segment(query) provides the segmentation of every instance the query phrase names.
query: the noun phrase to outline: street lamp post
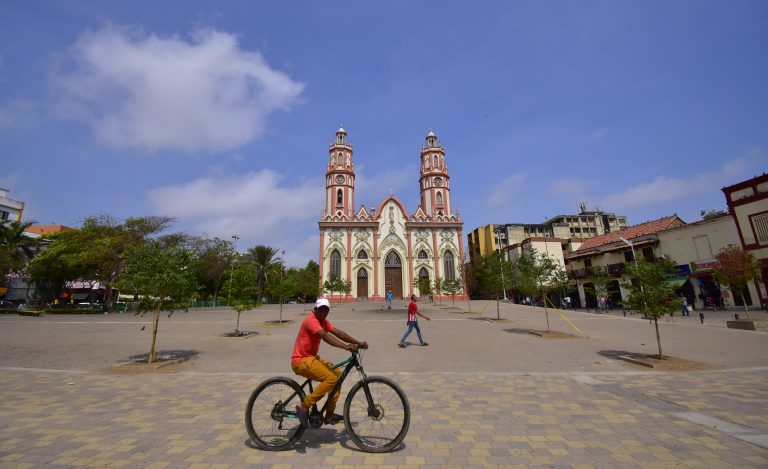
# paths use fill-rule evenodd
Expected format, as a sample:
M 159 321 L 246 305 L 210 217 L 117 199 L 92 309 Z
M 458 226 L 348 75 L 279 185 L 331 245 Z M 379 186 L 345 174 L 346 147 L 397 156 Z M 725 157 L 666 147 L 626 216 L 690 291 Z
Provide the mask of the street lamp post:
M 235 261 L 237 254 L 237 249 L 236 244 L 239 239 L 238 235 L 232 235 L 231 237 L 233 240 L 233 247 L 234 255 L 231 262 L 231 266 L 230 283 L 228 291 L 228 297 L 227 304 L 231 307 L 230 301 L 231 299 L 231 294 L 232 286 Z
M 509 302 L 506 294 L 506 285 L 504 277 L 503 267 L 503 263 L 501 257 L 502 253 L 500 243 L 501 234 L 501 230 L 494 229 L 497 235 L 497 250 L 500 255 L 499 259 L 502 285 L 503 295 L 504 302 Z
M 636 271 L 637 273 L 638 267 L 633 242 L 624 238 L 620 236 L 619 239 L 626 244 L 629 245 L 632 251 L 632 256 Z M 640 282 L 640 289 L 643 294 L 644 290 L 642 282 Z
M 282 324 L 283 322 L 283 274 L 284 260 L 285 250 L 281 250 L 281 257 L 276 260 L 280 260 L 280 272 L 278 289 L 280 306 L 279 307 L 280 314 L 279 323 Z

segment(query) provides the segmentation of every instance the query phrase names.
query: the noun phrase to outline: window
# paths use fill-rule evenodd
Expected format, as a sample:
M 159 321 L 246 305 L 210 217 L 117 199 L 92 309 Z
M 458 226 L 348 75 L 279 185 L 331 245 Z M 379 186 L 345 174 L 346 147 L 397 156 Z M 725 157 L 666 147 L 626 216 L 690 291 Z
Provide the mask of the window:
M 646 261 L 650 262 L 654 262 L 655 260 L 654 252 L 652 247 L 646 247 L 642 249 L 642 254 Z
M 696 252 L 697 260 L 709 260 L 713 258 L 713 254 L 710 242 L 707 235 L 703 235 L 701 236 L 697 236 L 693 238 L 695 248 Z
M 628 262 L 634 261 L 634 254 L 632 250 L 628 250 L 624 252 L 625 261 Z
M 433 166 L 436 168 L 438 168 L 439 164 L 438 163 L 438 158 L 436 154 L 433 159 Z
M 403 264 L 401 264 L 401 260 L 397 253 L 395 251 L 391 251 L 387 256 L 385 259 L 385 267 L 399 267 Z
M 421 268 L 418 275 L 419 279 L 424 279 L 425 277 L 428 281 L 429 277 L 429 274 L 426 268 Z
M 450 281 L 455 280 L 455 274 L 454 257 L 450 251 L 446 251 L 444 257 L 444 261 L 445 279 Z
M 341 278 L 341 258 L 340 254 L 336 249 L 331 253 L 330 260 L 330 278 L 337 279 Z
M 768 243 L 768 214 L 757 216 L 752 218 L 756 238 L 759 244 L 763 245 Z
M 438 192 L 436 198 L 436 202 L 438 207 L 442 207 L 443 205 L 443 200 L 442 193 L 440 192 Z
M 340 134 L 337 138 L 338 140 L 338 144 L 341 144 L 342 142 L 342 137 Z
M 367 270 L 364 268 L 359 269 L 359 270 L 357 274 L 357 278 L 359 279 L 363 279 L 367 278 Z
M 342 153 L 338 153 L 337 158 L 337 165 L 342 166 L 343 164 L 343 157 Z
M 426 156 L 425 159 L 425 167 L 428 168 L 429 168 L 430 164 L 429 156 Z
M 338 189 L 337 194 L 337 205 L 342 205 L 343 203 L 343 193 L 341 189 Z
M 584 263 L 585 268 L 589 268 L 592 267 L 592 260 L 590 259 L 586 259 L 585 258 Z
M 360 259 L 364 260 L 368 259 L 368 256 L 365 250 L 361 250 L 358 254 L 356 259 Z
M 427 254 L 424 250 L 420 250 L 418 254 L 417 258 L 421 260 L 425 260 L 428 259 L 428 255 Z

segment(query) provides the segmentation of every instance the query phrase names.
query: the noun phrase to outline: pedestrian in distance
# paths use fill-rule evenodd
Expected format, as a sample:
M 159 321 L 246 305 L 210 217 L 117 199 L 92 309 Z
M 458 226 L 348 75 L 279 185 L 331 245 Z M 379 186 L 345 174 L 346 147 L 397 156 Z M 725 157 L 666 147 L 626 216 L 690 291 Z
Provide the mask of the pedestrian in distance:
M 566 296 L 565 299 L 565 309 L 571 309 L 571 300 L 570 296 Z
M 416 329 L 417 335 L 421 346 L 428 346 L 429 344 L 423 340 L 422 334 L 418 323 L 417 316 L 421 316 L 429 321 L 430 318 L 420 312 L 416 302 L 417 300 L 416 295 L 411 295 L 411 301 L 408 307 L 408 318 L 407 323 L 408 327 L 398 346 L 402 348 L 406 347 L 405 340 L 414 329 Z
M 687 298 L 682 296 L 681 301 L 681 305 L 682 315 L 685 316 L 689 316 L 690 314 L 688 310 L 688 305 Z
M 392 309 L 391 308 L 393 297 L 393 292 L 390 290 L 388 290 L 386 294 L 386 300 L 388 304 L 388 309 Z

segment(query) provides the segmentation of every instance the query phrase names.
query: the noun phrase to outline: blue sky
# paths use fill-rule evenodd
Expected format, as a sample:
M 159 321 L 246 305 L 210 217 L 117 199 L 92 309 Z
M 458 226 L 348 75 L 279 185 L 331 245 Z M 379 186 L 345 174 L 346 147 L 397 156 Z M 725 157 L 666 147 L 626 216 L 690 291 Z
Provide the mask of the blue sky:
M 554 215 L 577 212 L 579 201 L 627 216 L 631 225 L 677 212 L 686 221 L 698 220 L 700 209 L 726 208 L 720 188 L 765 172 L 768 161 L 768 1 L 394 2 L 0 1 L 0 185 L 26 204 L 25 219 L 76 226 L 88 215 L 109 214 L 120 218 L 153 214 L 177 217 L 176 229 L 225 238 L 237 233 L 239 250 L 261 243 L 285 249 L 289 265 L 302 265 L 318 256 L 317 222 L 323 198 L 327 147 L 342 122 L 354 147 L 357 176 L 356 204 L 378 205 L 391 188 L 412 214 L 418 203 L 418 151 L 432 128 L 446 149 L 453 194 L 464 221 L 464 234 L 485 223 L 536 223 Z

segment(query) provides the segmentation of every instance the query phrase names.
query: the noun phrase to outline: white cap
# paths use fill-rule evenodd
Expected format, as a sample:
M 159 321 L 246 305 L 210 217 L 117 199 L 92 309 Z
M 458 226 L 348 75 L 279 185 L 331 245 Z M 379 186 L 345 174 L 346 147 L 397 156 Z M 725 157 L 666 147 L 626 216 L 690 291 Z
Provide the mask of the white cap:
M 329 299 L 323 298 L 319 298 L 321 299 L 317 299 L 315 309 L 319 309 L 321 306 L 325 306 L 326 307 L 330 310 L 330 304 L 328 300 Z

